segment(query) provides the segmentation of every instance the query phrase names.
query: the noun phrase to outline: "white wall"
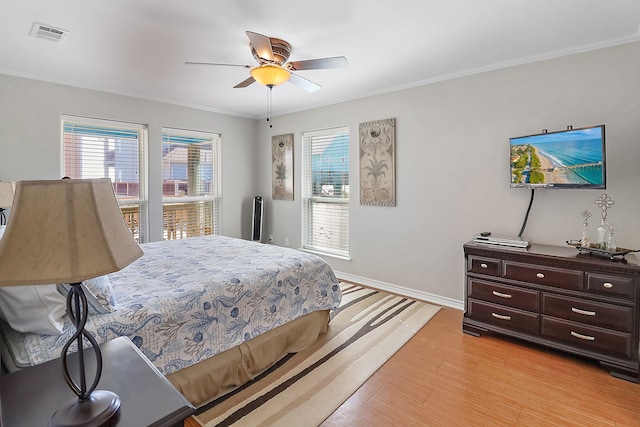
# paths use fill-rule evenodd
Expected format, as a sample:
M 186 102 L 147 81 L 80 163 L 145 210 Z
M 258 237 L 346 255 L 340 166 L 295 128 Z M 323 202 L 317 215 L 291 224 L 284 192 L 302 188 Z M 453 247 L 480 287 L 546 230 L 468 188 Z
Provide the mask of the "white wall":
M 274 118 L 272 129 L 264 122 L 38 81 L 0 75 L 0 180 L 57 179 L 61 174 L 60 114 L 65 114 L 144 123 L 149 126 L 149 145 L 151 225 L 160 225 L 160 130 L 164 126 L 222 133 L 223 143 L 223 235 L 250 238 L 251 198 L 258 193 L 265 197 L 264 237 L 273 234 L 275 244 L 284 245 L 287 237 L 292 247 L 301 246 L 301 132 L 348 125 L 352 136 L 351 168 L 352 178 L 351 261 L 326 258 L 343 277 L 460 307 L 463 296 L 463 243 L 481 229 L 515 236 L 520 228 L 530 195 L 529 191 L 509 189 L 509 137 L 565 128 L 605 124 L 607 135 L 608 192 L 617 204 L 609 210 L 609 219 L 618 225 L 618 245 L 629 248 L 640 248 L 640 229 L 638 225 L 640 169 L 640 42 L 489 72 Z M 361 206 L 358 200 L 357 130 L 360 122 L 396 117 L 397 121 L 397 207 Z M 533 242 L 560 245 L 581 235 L 581 212 L 586 208 L 599 215 L 593 200 L 603 192 L 595 190 L 538 190 L 526 232 Z M 285 133 L 295 134 L 295 201 L 271 201 L 271 136 Z M 161 239 L 158 231 L 151 239 Z
M 0 180 L 57 179 L 62 177 L 60 123 L 63 114 L 147 124 L 149 132 L 149 194 L 150 218 L 151 240 L 162 239 L 161 180 L 161 128 L 166 127 L 221 133 L 222 137 L 223 178 L 222 233 L 228 236 L 250 238 L 251 228 L 251 196 L 255 191 L 256 186 L 254 145 L 256 140 L 256 120 L 248 119 L 95 91 L 4 75 L 0 75 Z
M 608 218 L 618 226 L 617 239 L 619 247 L 640 248 L 640 166 L 640 43 L 633 43 L 484 73 L 274 118 L 272 130 L 262 121 L 259 126 L 259 155 L 260 192 L 265 198 L 265 236 L 273 235 L 275 244 L 284 245 L 287 237 L 294 248 L 301 246 L 301 132 L 348 124 L 351 136 L 351 261 L 325 258 L 343 277 L 363 280 L 371 284 L 461 307 L 464 289 L 462 244 L 481 229 L 511 235 L 518 235 L 530 196 L 530 190 L 509 189 L 509 137 L 582 126 L 606 124 L 607 168 L 607 192 L 615 201 Z M 397 207 L 373 207 L 359 205 L 358 178 L 358 123 L 393 117 L 397 118 Z M 537 190 L 534 203 L 525 234 L 535 243 L 565 245 L 565 240 L 581 237 L 582 210 L 589 209 L 598 219 L 599 211 L 593 201 L 603 190 Z M 271 167 L 270 136 L 285 133 L 295 134 L 294 201 L 271 201 Z

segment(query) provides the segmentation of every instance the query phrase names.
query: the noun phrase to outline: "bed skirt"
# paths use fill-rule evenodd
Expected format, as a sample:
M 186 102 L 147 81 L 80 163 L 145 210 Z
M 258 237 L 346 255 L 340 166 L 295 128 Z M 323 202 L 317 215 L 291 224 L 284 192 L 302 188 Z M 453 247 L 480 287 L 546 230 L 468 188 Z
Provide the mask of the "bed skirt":
M 329 310 L 321 310 L 312 312 L 254 338 L 237 346 L 196 364 L 167 375 L 167 379 L 196 407 L 201 407 L 218 397 L 251 380 L 256 376 L 271 366 L 287 354 L 302 351 L 315 343 L 319 335 L 327 332 L 329 317 Z

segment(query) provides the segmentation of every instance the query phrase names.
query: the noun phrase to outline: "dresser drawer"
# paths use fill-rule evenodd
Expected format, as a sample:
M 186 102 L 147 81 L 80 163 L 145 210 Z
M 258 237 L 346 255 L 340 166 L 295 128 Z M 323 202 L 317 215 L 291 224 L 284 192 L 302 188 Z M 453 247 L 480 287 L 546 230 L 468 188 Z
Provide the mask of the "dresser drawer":
M 468 296 L 476 299 L 530 311 L 539 312 L 540 292 L 538 291 L 520 288 L 496 283 L 474 278 L 468 278 Z
M 504 328 L 515 331 L 519 331 L 531 334 L 539 334 L 539 314 L 533 313 L 500 305 L 479 301 L 472 298 L 468 299 L 467 314 L 468 317 L 479 321 Z
M 592 326 L 588 326 L 574 322 L 542 316 L 541 329 L 541 334 L 546 337 L 598 352 L 625 356 L 631 358 L 631 348 L 632 338 L 630 333 L 625 333 Z
M 515 280 L 566 289 L 575 290 L 583 290 L 583 277 L 584 275 L 582 271 L 575 271 L 543 266 L 538 266 L 534 265 L 509 261 L 504 261 L 504 277 Z
M 501 260 L 499 259 L 483 257 L 474 256 L 469 254 L 467 267 L 469 272 L 470 272 L 500 277 L 501 273 Z
M 633 278 L 627 277 L 592 273 L 586 272 L 586 288 L 588 292 L 629 299 L 633 299 Z
M 585 324 L 594 325 L 626 332 L 631 332 L 633 327 L 633 309 L 630 307 L 620 306 L 557 295 L 546 293 L 542 293 L 542 314 L 561 318 Z

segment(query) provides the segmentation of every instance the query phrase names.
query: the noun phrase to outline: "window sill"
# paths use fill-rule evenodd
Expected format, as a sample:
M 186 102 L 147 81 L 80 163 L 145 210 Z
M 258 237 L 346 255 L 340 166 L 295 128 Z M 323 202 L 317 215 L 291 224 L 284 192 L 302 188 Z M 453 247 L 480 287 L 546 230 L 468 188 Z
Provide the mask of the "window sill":
M 312 250 L 304 248 L 299 248 L 299 250 L 305 252 L 320 256 L 322 256 L 339 259 L 342 260 L 349 261 L 353 260 L 348 256 L 344 256 L 331 253 Z

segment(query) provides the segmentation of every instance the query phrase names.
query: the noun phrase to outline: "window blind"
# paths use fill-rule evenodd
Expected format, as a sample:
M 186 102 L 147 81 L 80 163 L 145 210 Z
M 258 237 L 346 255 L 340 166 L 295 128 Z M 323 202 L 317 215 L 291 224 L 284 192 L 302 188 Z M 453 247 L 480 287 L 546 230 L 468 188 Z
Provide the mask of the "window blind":
M 347 126 L 331 129 L 303 133 L 303 248 L 334 255 L 349 257 L 349 224 L 350 220 L 349 199 L 350 188 L 349 183 L 349 135 Z
M 115 194 L 126 222 L 136 240 L 141 243 L 148 241 L 147 222 L 147 195 L 145 178 L 146 174 L 144 158 L 147 130 L 145 125 L 62 115 L 63 175 L 73 179 L 111 178 Z
M 186 130 L 164 128 L 162 135 L 162 178 L 164 239 L 178 239 L 219 233 L 221 221 L 220 208 L 220 135 Z

